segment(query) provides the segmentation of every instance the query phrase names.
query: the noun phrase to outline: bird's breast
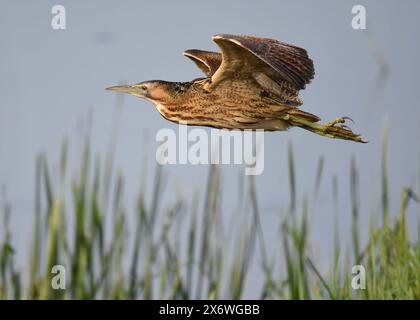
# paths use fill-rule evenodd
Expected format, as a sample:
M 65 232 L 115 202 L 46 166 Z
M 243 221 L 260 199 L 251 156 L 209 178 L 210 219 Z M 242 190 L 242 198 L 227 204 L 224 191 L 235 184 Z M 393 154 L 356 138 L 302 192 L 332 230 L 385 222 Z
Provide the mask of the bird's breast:
M 276 103 L 262 95 L 262 90 L 249 81 L 226 81 L 226 83 L 221 83 L 214 89 L 209 92 L 202 87 L 192 87 L 192 90 L 172 102 L 160 103 L 156 104 L 156 108 L 164 118 L 173 122 L 184 123 L 191 125 L 200 125 L 221 128 L 236 129 L 234 128 L 244 129 L 249 127 L 253 127 L 260 122 L 275 119 L 277 115 L 287 107 L 287 106 Z

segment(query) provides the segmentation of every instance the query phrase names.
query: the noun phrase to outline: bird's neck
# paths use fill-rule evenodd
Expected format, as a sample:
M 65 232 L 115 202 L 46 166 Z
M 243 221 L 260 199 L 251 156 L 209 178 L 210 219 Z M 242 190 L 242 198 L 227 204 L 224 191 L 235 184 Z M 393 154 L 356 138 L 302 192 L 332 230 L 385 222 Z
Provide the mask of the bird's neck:
M 188 110 L 191 101 L 189 101 L 194 94 L 198 90 L 199 92 L 200 83 L 206 78 L 198 78 L 200 79 L 195 79 L 189 82 L 165 82 L 165 94 L 161 96 L 161 99 L 158 99 L 153 102 L 157 109 L 164 115 L 165 111 L 170 112 L 187 108 Z

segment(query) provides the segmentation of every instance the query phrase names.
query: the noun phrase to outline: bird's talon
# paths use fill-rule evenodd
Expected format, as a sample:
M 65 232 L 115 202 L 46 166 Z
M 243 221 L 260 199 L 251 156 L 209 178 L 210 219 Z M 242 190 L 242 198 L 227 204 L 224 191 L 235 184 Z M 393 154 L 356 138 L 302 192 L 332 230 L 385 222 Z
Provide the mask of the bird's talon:
M 345 116 L 346 117 L 341 117 L 337 118 L 332 121 L 326 123 L 325 125 L 328 127 L 334 127 L 338 124 L 343 124 L 347 121 L 345 120 L 349 120 L 354 123 L 353 119 L 349 117 Z M 350 130 L 350 128 L 344 125 L 340 125 L 339 127 Z
M 325 125 L 328 127 L 334 127 L 336 124 L 345 123 L 345 119 L 343 118 L 337 118 L 332 121 L 326 123 Z
M 353 119 L 347 116 L 341 118 L 345 120 L 349 120 L 354 124 L 355 123 Z
M 351 131 L 351 128 L 346 125 L 340 125 L 339 127 L 345 130 Z

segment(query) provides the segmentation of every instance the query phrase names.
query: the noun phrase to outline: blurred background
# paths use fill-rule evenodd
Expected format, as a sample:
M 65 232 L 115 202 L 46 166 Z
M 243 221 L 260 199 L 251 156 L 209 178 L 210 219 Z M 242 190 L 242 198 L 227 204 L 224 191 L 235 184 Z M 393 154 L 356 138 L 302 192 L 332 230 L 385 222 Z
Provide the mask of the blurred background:
M 327 268 L 334 243 L 334 222 L 333 177 L 337 178 L 338 227 L 340 242 L 345 249 L 351 241 L 352 202 L 350 186 L 350 163 L 353 156 L 358 170 L 361 242 L 365 244 L 371 210 L 380 210 L 382 184 L 381 171 L 383 133 L 386 122 L 389 130 L 389 194 L 397 195 L 389 201 L 391 216 L 400 208 L 400 188 L 405 187 L 417 190 L 420 147 L 420 114 L 419 110 L 420 92 L 418 84 L 420 45 L 418 40 L 420 3 L 414 0 L 398 1 L 309 1 L 92 1 L 0 1 L 0 184 L 11 208 L 10 222 L 19 265 L 23 267 L 29 247 L 35 200 L 35 158 L 43 150 L 50 161 L 52 180 L 59 175 L 60 150 L 64 137 L 68 142 L 68 171 L 70 176 L 79 171 L 85 137 L 89 136 L 92 155 L 104 158 L 115 138 L 113 168 L 124 175 L 124 205 L 127 211 L 135 210 L 137 196 L 144 180 L 147 204 L 152 199 L 156 146 L 156 131 L 168 127 L 177 130 L 177 126 L 164 120 L 150 103 L 131 96 L 121 97 L 103 88 L 121 83 L 133 83 L 151 79 L 186 81 L 201 76 L 200 70 L 180 53 L 186 49 L 219 50 L 210 37 L 218 33 L 245 34 L 273 38 L 305 48 L 315 63 L 316 79 L 301 93 L 305 109 L 328 121 L 338 116 L 350 116 L 355 122 L 352 128 L 370 142 L 364 145 L 338 140 L 330 140 L 296 128 L 288 132 L 266 133 L 265 138 L 265 168 L 263 174 L 254 178 L 261 224 L 269 254 L 278 250 L 280 243 L 273 240 L 290 201 L 290 183 L 288 161 L 288 144 L 293 146 L 297 198 L 299 203 L 307 194 L 311 208 L 308 222 L 310 226 L 309 243 L 311 255 L 321 271 Z M 185 199 L 189 204 L 195 191 L 205 192 L 209 166 L 173 165 L 162 167 L 165 180 L 159 209 L 167 207 L 177 199 Z M 220 211 L 225 220 L 230 222 L 243 192 L 238 186 L 244 178 L 244 166 L 220 166 L 221 192 Z M 51 26 L 51 7 L 58 3 L 66 8 L 66 30 L 53 30 Z M 365 5 L 367 16 L 367 30 L 353 30 L 351 23 L 353 16 L 352 7 L 357 4 Z M 252 297 L 264 277 L 255 269 L 249 276 L 245 297 Z M 322 179 L 315 207 L 312 202 L 319 161 L 323 157 Z M 408 228 L 415 233 L 418 228 L 416 214 L 407 214 Z

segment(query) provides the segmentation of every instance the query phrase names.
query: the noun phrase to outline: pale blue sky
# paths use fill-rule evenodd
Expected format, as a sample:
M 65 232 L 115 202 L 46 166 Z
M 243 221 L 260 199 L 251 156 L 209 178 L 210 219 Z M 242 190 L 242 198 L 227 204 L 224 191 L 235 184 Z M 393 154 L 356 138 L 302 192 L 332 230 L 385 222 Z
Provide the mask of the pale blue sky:
M 27 240 L 23 225 L 32 218 L 34 193 L 34 161 L 36 153 L 45 149 L 51 162 L 57 164 L 60 143 L 64 135 L 69 137 L 72 171 L 76 170 L 82 136 L 79 123 L 93 110 L 92 144 L 93 151 L 104 156 L 114 117 L 115 94 L 103 89 L 109 85 L 153 79 L 186 81 L 202 75 L 195 65 L 181 55 L 182 51 L 189 48 L 216 50 L 217 46 L 211 41 L 211 35 L 219 33 L 247 34 L 274 38 L 306 48 L 315 65 L 316 77 L 302 94 L 305 110 L 318 114 L 324 121 L 347 114 L 355 120 L 354 130 L 363 134 L 370 143 L 366 145 L 326 139 L 299 129 L 265 135 L 265 173 L 256 178 L 258 198 L 268 239 L 277 220 L 278 209 L 287 207 L 288 194 L 287 143 L 292 141 L 295 153 L 299 200 L 306 193 L 312 194 L 318 156 L 325 156 L 324 178 L 316 214 L 311 219 L 311 242 L 315 248 L 331 247 L 332 238 L 332 209 L 331 178 L 337 174 L 340 187 L 340 226 L 346 241 L 351 213 L 349 202 L 349 169 L 351 155 L 355 156 L 360 173 L 362 216 L 362 222 L 366 223 L 372 192 L 379 204 L 380 181 L 381 141 L 383 121 L 387 114 L 390 130 L 390 177 L 393 214 L 398 207 L 400 186 L 417 187 L 420 149 L 419 103 L 420 45 L 418 37 L 420 1 L 326 1 L 238 1 L 1 1 L 0 5 L 0 185 L 5 186 L 13 211 L 13 224 L 23 231 L 14 237 L 23 244 Z M 139 185 L 142 158 L 154 164 L 156 130 L 177 127 L 165 121 L 151 105 L 134 97 L 126 96 L 119 120 L 120 127 L 116 155 L 116 165 L 126 177 L 127 208 L 133 208 Z M 207 166 L 168 166 L 169 181 L 165 196 L 169 201 L 179 194 L 190 198 L 194 187 L 204 188 Z M 224 210 L 226 215 L 231 214 L 237 195 L 238 174 L 243 172 L 243 167 L 226 166 L 222 168 Z M 372 50 L 371 44 L 381 51 L 391 71 L 384 87 L 373 104 L 369 103 L 379 69 Z M 367 10 L 368 32 L 351 29 L 351 9 L 354 4 L 364 4 Z M 56 31 L 51 28 L 51 7 L 56 4 L 64 5 L 67 11 L 67 31 Z

